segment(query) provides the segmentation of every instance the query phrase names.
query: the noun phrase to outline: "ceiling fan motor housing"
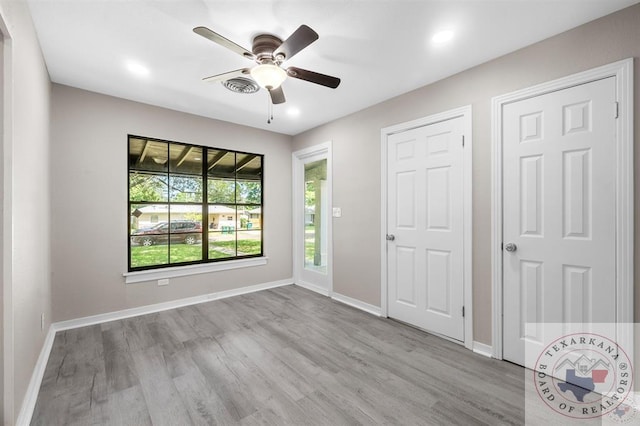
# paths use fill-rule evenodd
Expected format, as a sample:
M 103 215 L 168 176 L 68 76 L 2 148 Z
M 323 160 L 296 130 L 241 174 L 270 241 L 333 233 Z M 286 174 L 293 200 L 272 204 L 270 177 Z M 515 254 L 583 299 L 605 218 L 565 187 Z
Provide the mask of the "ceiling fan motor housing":
M 282 61 L 276 61 L 276 58 L 274 58 L 273 53 L 282 43 L 281 39 L 275 36 L 268 34 L 262 34 L 255 37 L 253 41 L 252 51 L 255 56 L 258 63 L 276 63 Z

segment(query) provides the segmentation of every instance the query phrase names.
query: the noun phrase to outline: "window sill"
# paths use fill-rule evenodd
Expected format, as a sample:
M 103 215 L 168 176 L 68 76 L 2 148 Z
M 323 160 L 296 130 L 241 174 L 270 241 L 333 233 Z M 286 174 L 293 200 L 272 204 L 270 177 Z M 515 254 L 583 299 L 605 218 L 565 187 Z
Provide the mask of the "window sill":
M 258 266 L 267 264 L 268 257 L 259 257 L 255 258 L 241 259 L 213 263 L 183 266 L 173 267 L 143 271 L 132 272 L 124 273 L 125 283 L 129 284 L 148 281 L 200 274 L 249 267 Z

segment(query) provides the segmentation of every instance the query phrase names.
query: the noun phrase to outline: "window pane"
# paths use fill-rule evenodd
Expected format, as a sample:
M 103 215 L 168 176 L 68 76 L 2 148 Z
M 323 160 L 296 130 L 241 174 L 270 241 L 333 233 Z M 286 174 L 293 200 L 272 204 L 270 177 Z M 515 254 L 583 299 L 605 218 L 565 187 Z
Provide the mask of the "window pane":
M 236 256 L 236 210 L 234 205 L 208 205 L 208 212 L 209 234 L 209 259 L 216 259 L 227 258 Z
M 172 175 L 169 177 L 170 187 L 170 202 L 202 202 L 202 177 L 193 177 Z
M 129 142 L 129 169 L 134 170 L 147 171 L 166 172 L 168 163 L 168 142 L 151 141 L 134 137 L 130 137 Z
M 170 205 L 171 218 L 169 235 L 170 247 L 170 263 L 176 263 L 197 261 L 202 260 L 202 207 L 199 205 Z
M 262 217 L 261 208 L 262 207 L 258 206 L 253 207 L 249 206 L 248 215 L 249 213 L 249 221 L 252 229 L 261 229 L 263 221 Z
M 260 205 L 255 205 L 251 206 L 237 206 L 237 215 L 236 228 L 239 230 L 243 229 L 246 230 L 255 230 L 261 228 L 261 209 Z
M 197 175 L 202 176 L 202 156 L 203 151 L 201 147 L 179 144 L 170 144 L 169 152 L 170 156 L 170 166 L 169 171 L 172 173 Z
M 304 196 L 305 204 L 305 268 L 323 273 L 327 272 L 327 250 L 328 246 L 327 237 L 327 222 L 329 219 L 327 208 L 328 204 L 327 197 L 326 164 L 328 162 L 324 159 L 316 162 L 309 163 L 305 165 L 305 192 Z
M 167 219 L 168 215 L 168 206 L 164 204 L 152 205 L 141 205 L 131 204 L 130 224 L 131 232 L 130 238 L 131 252 L 130 264 L 132 268 L 136 268 L 146 266 L 163 265 L 168 263 L 168 248 L 167 244 L 169 228 Z M 159 220 L 153 224 L 153 219 Z
M 234 180 L 229 180 L 213 179 L 209 178 L 208 181 L 208 203 L 235 203 L 235 184 Z
M 261 254 L 261 242 L 262 232 L 259 230 L 238 230 L 237 235 L 237 256 L 257 255 Z
M 262 173 L 262 156 L 255 154 L 236 153 L 236 176 L 238 180 L 260 181 Z
M 207 159 L 207 163 L 206 167 L 209 178 L 228 179 L 235 180 L 235 163 L 236 154 L 230 151 L 214 149 L 208 149 Z
M 262 186 L 260 181 L 242 181 L 238 180 L 236 187 L 237 188 L 236 201 L 238 203 L 261 203 L 261 186 Z
M 162 174 L 143 172 L 129 172 L 129 191 L 130 201 L 154 201 L 167 202 L 167 178 L 166 174 Z

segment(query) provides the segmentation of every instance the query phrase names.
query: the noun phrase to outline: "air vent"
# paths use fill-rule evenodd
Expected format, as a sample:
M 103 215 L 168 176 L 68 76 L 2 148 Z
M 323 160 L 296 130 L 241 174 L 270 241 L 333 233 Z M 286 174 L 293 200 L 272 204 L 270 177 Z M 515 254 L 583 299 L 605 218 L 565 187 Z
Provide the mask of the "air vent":
M 229 90 L 236 93 L 249 94 L 257 92 L 259 88 L 258 84 L 254 81 L 247 78 L 240 77 L 236 78 L 233 78 L 222 82 L 223 86 Z

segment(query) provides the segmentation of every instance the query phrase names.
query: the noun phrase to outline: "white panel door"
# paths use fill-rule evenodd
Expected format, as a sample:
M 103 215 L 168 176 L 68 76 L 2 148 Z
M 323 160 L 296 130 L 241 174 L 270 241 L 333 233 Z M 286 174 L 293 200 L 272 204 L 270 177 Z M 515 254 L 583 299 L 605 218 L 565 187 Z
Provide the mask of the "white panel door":
M 463 131 L 463 117 L 449 120 L 392 135 L 388 138 L 388 233 L 396 238 L 388 243 L 388 312 L 389 316 L 419 327 L 460 341 L 464 340 L 463 301 Z
M 569 324 L 616 323 L 615 250 L 615 95 L 615 79 L 613 77 L 505 105 L 503 112 L 503 245 L 503 358 L 528 367 L 524 349 L 541 351 L 550 336 L 545 336 L 545 324 L 556 323 Z

